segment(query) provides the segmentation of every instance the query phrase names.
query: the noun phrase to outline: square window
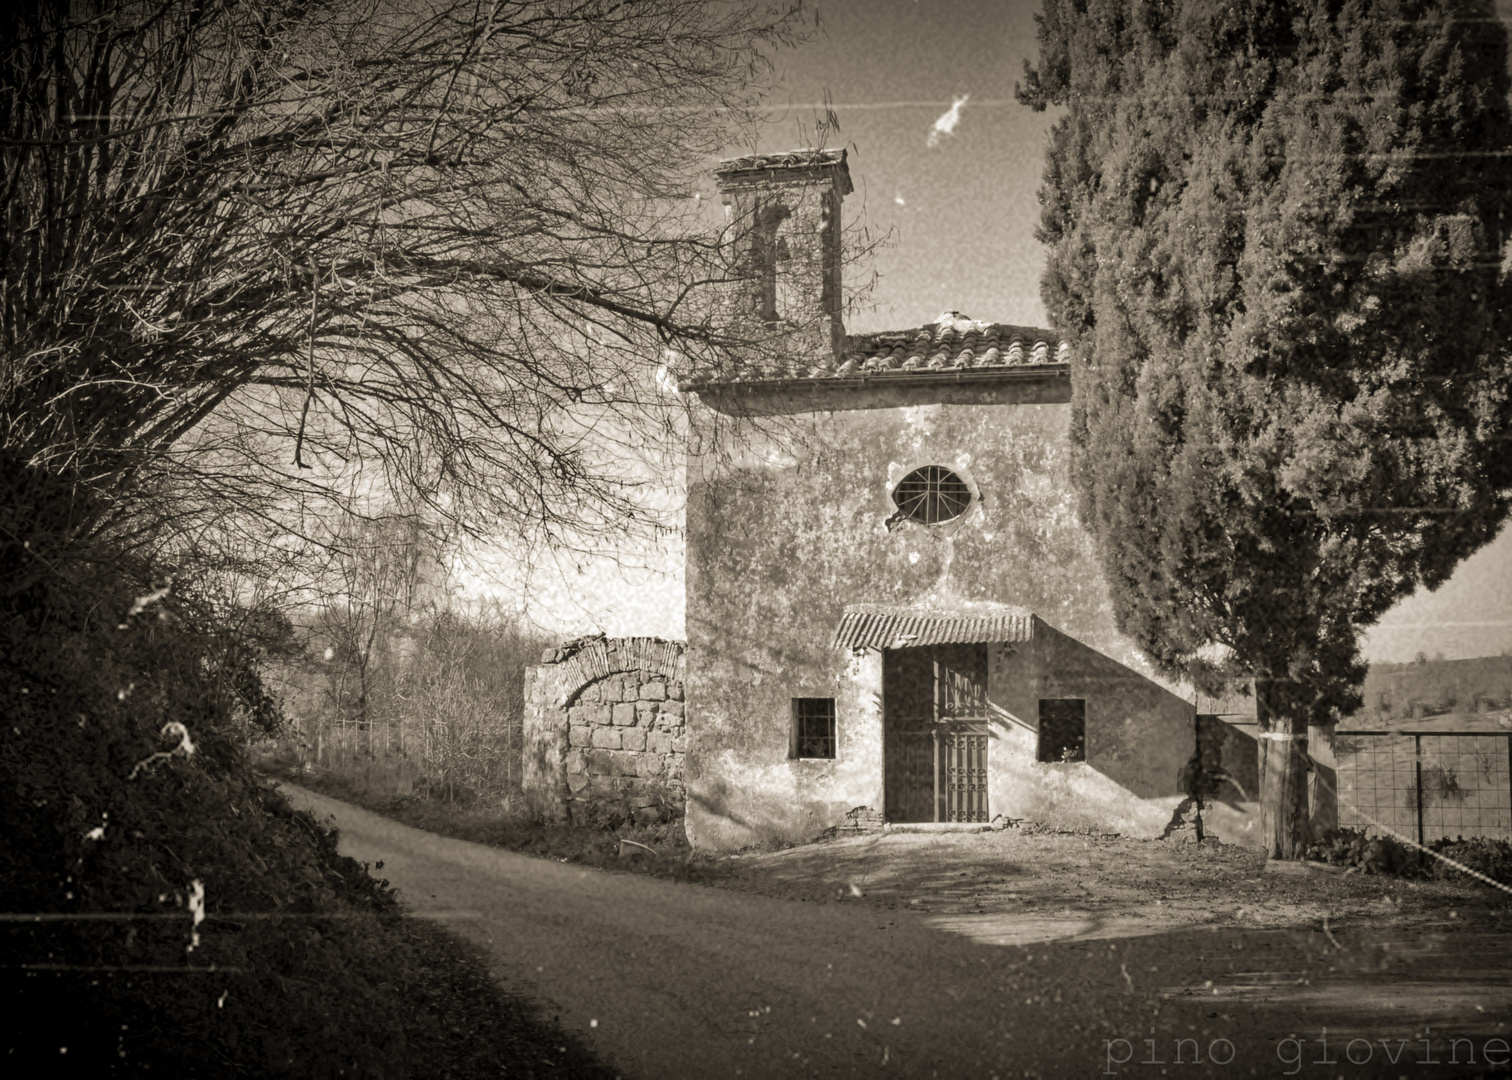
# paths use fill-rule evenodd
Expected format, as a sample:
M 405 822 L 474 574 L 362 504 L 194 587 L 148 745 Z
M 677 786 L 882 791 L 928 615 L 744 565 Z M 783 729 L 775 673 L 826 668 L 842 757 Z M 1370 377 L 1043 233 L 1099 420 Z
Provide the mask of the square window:
M 1041 699 L 1039 703 L 1039 735 L 1037 759 L 1041 762 L 1085 762 L 1085 699 Z
M 836 755 L 836 717 L 835 700 L 831 698 L 794 698 L 793 703 L 793 718 L 790 757 L 799 758 L 834 759 Z

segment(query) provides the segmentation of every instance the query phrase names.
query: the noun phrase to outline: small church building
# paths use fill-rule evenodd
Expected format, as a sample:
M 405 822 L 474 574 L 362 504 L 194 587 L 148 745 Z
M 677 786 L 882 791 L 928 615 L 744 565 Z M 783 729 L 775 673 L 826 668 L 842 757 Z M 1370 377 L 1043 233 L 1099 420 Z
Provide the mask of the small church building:
M 686 478 L 686 646 L 635 685 L 660 680 L 678 694 L 677 726 L 660 759 L 639 766 L 621 746 L 594 746 L 586 715 L 611 728 L 614 709 L 595 698 L 588 672 L 534 681 L 558 718 L 527 738 L 527 779 L 567 800 L 655 785 L 682 798 L 688 839 L 696 848 L 718 850 L 812 839 L 828 830 L 898 826 L 967 827 L 1004 819 L 1149 837 L 1170 833 L 1186 808 L 1200 725 L 1195 706 L 1160 683 L 1117 627 L 1091 540 L 1078 522 L 1069 466 L 1072 347 L 1049 330 L 975 320 L 950 311 L 925 327 L 849 335 L 842 324 L 840 210 L 851 184 L 844 150 L 806 150 L 725 161 L 716 173 L 745 266 L 733 310 L 789 343 L 776 362 L 685 374 L 679 389 L 696 396 Z M 648 741 L 667 718 L 659 705 L 646 710 Z M 598 681 L 619 677 L 597 660 Z

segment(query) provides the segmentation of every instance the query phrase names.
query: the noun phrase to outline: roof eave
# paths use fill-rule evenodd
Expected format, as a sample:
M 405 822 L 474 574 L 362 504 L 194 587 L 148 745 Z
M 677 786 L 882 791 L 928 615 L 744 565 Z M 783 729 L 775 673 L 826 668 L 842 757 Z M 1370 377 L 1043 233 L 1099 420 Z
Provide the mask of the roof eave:
M 830 374 L 808 377 L 796 376 L 773 379 L 724 379 L 679 381 L 679 392 L 699 392 L 707 390 L 782 391 L 821 387 L 875 388 L 880 387 L 918 387 L 957 384 L 987 383 L 1069 378 L 1071 365 L 1064 363 L 970 369 L 932 369 L 921 371 L 895 371 L 846 375 Z

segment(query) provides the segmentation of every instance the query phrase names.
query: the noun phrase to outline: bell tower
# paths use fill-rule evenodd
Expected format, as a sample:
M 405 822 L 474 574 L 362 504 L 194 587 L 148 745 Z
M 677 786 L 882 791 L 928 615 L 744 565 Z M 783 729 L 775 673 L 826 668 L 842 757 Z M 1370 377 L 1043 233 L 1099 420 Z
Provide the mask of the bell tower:
M 733 313 L 739 331 L 779 339 L 787 355 L 787 365 L 797 372 L 816 365 L 831 366 L 839 361 L 845 342 L 841 285 L 841 203 L 853 189 L 844 150 L 800 149 L 783 153 L 753 155 L 722 162 L 715 174 L 735 239 L 736 273 Z

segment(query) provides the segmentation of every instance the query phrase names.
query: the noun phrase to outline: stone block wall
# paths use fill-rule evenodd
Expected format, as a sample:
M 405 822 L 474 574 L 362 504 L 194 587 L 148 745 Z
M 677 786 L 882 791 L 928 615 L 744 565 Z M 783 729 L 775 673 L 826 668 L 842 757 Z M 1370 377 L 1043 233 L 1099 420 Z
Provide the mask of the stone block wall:
M 533 809 L 549 819 L 591 823 L 621 820 L 650 823 L 681 818 L 684 806 L 683 768 L 686 745 L 684 706 L 684 660 L 682 643 L 650 638 L 611 639 L 596 636 L 567 643 L 543 655 L 543 663 L 527 672 L 523 782 Z

